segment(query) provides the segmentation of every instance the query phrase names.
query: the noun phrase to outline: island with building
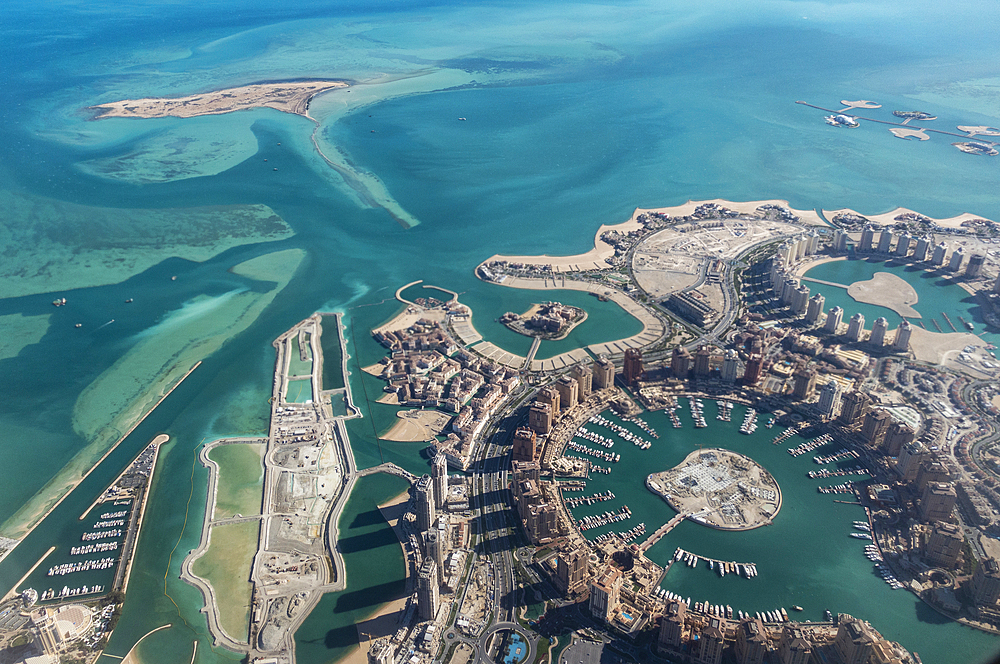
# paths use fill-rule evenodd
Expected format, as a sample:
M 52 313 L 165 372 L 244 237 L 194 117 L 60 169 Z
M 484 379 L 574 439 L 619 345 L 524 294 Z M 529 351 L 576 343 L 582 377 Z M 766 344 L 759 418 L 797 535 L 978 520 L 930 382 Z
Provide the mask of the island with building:
M 777 483 L 769 473 L 747 456 L 723 449 L 701 449 L 689 454 L 679 466 L 666 471 L 651 473 L 646 480 L 646 487 L 661 497 L 677 512 L 698 523 L 722 530 L 748 530 L 770 523 L 780 509 L 781 493 Z
M 587 314 L 584 309 L 556 302 L 545 302 L 532 305 L 527 311 L 522 314 L 507 312 L 500 318 L 500 322 L 513 331 L 526 336 L 549 340 L 557 340 L 565 338 L 574 328 L 586 320 Z

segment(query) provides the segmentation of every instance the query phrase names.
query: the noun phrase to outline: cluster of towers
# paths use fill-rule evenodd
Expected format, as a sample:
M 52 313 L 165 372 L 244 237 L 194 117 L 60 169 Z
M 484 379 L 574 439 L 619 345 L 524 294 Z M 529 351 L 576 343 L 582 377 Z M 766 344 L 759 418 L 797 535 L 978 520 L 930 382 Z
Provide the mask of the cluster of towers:
M 876 229 L 869 224 L 864 229 L 857 247 L 858 253 L 876 253 L 917 262 L 929 261 L 932 266 L 941 267 L 956 273 L 960 272 L 965 258 L 964 248 L 959 247 L 949 254 L 949 246 L 944 242 L 934 245 L 928 237 L 915 238 L 908 233 L 899 234 L 890 228 L 882 229 L 876 242 Z M 985 259 L 984 254 L 971 254 L 965 269 L 965 276 L 975 278 L 980 276 Z
M 603 355 L 592 366 L 576 365 L 568 374 L 563 376 L 553 384 L 540 390 L 529 412 L 528 428 L 541 436 L 548 433 L 561 414 L 572 408 L 578 403 L 587 400 L 594 390 L 607 388 L 613 385 L 615 370 L 613 363 Z M 629 352 L 626 352 L 626 371 L 628 368 Z M 640 360 L 638 370 L 640 376 L 642 369 Z
M 819 249 L 819 237 L 816 232 L 789 240 L 781 245 L 771 265 L 770 280 L 772 288 L 781 303 L 788 306 L 794 315 L 806 314 L 810 304 L 810 289 L 792 275 L 788 268 L 796 261 L 807 256 L 817 253 Z
M 448 484 L 447 463 L 445 455 L 437 454 L 432 461 L 432 473 L 419 478 L 414 486 L 416 527 L 422 538 L 423 550 L 423 561 L 418 571 L 417 582 L 418 613 L 421 620 L 433 620 L 440 606 L 439 589 L 444 568 L 445 557 L 448 551 L 447 524 L 439 516 L 444 509 L 448 498 Z

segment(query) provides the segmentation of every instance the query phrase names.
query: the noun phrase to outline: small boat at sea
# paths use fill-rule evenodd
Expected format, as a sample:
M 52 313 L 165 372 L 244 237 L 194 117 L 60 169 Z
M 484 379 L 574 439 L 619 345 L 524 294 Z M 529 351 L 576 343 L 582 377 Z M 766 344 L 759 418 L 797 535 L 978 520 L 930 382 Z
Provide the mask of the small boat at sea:
M 62 298 L 58 298 L 54 300 L 53 300 L 52 304 L 57 307 L 64 306 L 67 302 L 66 298 L 64 297 Z

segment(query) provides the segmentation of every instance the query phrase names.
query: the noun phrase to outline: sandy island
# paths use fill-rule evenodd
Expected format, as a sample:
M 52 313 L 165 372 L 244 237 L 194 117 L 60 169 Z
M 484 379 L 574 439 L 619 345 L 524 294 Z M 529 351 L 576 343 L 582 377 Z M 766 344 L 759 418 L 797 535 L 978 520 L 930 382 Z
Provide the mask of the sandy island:
M 885 272 L 876 272 L 870 280 L 853 282 L 847 289 L 848 295 L 856 301 L 886 307 L 907 318 L 922 318 L 921 314 L 910 306 L 918 303 L 918 296 L 914 288 L 903 279 L 891 273 Z
M 147 98 L 135 100 L 124 100 L 88 107 L 97 112 L 93 119 L 102 119 L 115 117 L 138 118 L 151 118 L 172 117 L 187 118 L 205 115 L 222 114 L 254 108 L 268 108 L 308 117 L 309 103 L 316 95 L 327 90 L 349 86 L 345 81 L 314 81 L 263 83 L 225 89 L 177 98 Z

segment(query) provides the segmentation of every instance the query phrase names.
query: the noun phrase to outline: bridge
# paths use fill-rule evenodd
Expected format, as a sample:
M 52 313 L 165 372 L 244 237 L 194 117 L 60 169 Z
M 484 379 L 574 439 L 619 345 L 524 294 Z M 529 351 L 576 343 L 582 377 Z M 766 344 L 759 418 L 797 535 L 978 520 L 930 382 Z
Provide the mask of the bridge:
M 662 526 L 641 544 L 639 548 L 640 552 L 644 554 L 663 537 L 690 515 L 685 513 L 677 513 L 672 519 Z
M 379 473 L 385 473 L 397 476 L 405 479 L 412 484 L 418 479 L 415 475 L 391 462 L 387 462 L 367 469 L 362 470 L 357 473 L 358 478 Z

